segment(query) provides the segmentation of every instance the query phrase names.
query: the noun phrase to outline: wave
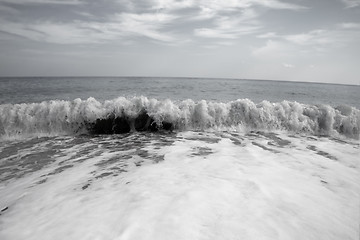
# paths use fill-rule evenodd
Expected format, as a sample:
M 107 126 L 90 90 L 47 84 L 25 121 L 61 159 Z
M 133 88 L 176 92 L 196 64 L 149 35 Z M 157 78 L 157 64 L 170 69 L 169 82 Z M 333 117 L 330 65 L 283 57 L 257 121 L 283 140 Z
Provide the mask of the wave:
M 142 96 L 130 98 L 120 97 L 116 99 L 100 102 L 93 98 L 89 98 L 86 100 L 76 99 L 72 101 L 56 100 L 37 103 L 11 104 L 0 105 L 0 138 L 23 136 L 32 136 L 78 134 L 115 134 L 136 131 L 155 131 L 172 130 L 181 131 L 185 130 L 232 129 L 245 131 L 258 130 L 284 130 L 299 133 L 306 133 L 318 135 L 342 135 L 353 138 L 359 139 L 360 120 L 360 110 L 350 106 L 339 106 L 334 108 L 328 105 L 310 105 L 287 101 L 273 103 L 266 101 L 256 104 L 248 99 L 241 99 L 225 103 L 221 102 L 201 101 L 196 102 L 190 99 L 176 102 L 169 100 L 150 99 Z

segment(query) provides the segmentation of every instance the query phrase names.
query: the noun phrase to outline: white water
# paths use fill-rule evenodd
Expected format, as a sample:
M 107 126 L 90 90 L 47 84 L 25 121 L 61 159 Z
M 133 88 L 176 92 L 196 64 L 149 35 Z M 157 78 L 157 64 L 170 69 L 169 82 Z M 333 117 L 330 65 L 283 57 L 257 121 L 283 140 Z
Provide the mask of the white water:
M 41 169 L 27 174 L 18 179 L 12 178 L 0 183 L 0 208 L 9 207 L 0 214 L 0 240 L 37 239 L 138 239 L 301 239 L 359 239 L 359 146 L 357 142 L 340 141 L 335 139 L 267 133 L 251 134 L 246 135 L 233 132 L 186 132 L 164 136 L 134 134 L 124 138 L 108 137 L 86 140 L 72 145 L 73 138 L 68 137 L 49 139 L 43 143 L 53 142 L 52 149 L 59 149 L 52 157 L 53 162 Z M 47 144 L 36 143 L 30 152 L 45 151 Z M 71 166 L 60 173 L 50 174 L 64 165 Z M 156 163 L 151 160 L 160 156 L 165 160 Z M 126 146 L 137 139 L 140 143 Z M 119 171 L 114 167 L 123 168 L 128 172 Z
M 339 106 L 335 108 L 328 105 L 310 105 L 286 101 L 271 103 L 266 101 L 256 104 L 246 98 L 228 102 L 209 102 L 204 100 L 196 102 L 192 100 L 177 101 L 150 99 L 143 97 L 126 98 L 121 97 L 111 100 L 100 102 L 93 98 L 85 100 L 77 99 L 73 101 L 54 100 L 49 102 L 22 104 L 10 104 L 0 105 L 0 137 L 5 138 L 46 135 L 54 136 L 68 134 L 85 133 L 89 131 L 89 125 L 95 123 L 97 119 L 106 119 L 111 116 L 125 119 L 130 125 L 141 113 L 146 112 L 159 126 L 164 122 L 170 122 L 177 130 L 230 129 L 240 129 L 244 131 L 257 130 L 284 130 L 304 133 L 336 136 L 340 134 L 358 139 L 360 131 L 360 110 L 349 106 Z

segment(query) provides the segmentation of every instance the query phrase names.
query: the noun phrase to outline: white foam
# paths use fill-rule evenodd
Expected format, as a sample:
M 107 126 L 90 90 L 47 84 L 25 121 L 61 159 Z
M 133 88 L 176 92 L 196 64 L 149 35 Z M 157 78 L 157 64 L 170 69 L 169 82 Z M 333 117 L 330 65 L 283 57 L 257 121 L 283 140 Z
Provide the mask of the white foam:
M 359 138 L 360 120 L 360 110 L 349 106 L 341 106 L 334 108 L 327 105 L 309 105 L 286 101 L 275 103 L 264 101 L 258 104 L 246 99 L 241 99 L 225 103 L 219 102 L 208 102 L 204 100 L 197 102 L 189 99 L 181 102 L 174 102 L 170 100 L 163 100 L 149 99 L 145 97 L 139 97 L 127 98 L 121 97 L 116 99 L 100 102 L 93 98 L 85 100 L 77 99 L 73 101 L 62 101 L 58 100 L 40 103 L 5 105 L 0 105 L 0 136 L 10 138 L 16 136 L 31 136 L 48 135 L 53 136 L 66 134 L 87 133 L 97 119 L 106 119 L 111 117 L 124 119 L 130 123 L 145 111 L 160 127 L 164 121 L 170 123 L 178 130 L 221 129 L 230 129 L 235 128 L 247 131 L 254 130 L 282 130 L 320 135 L 337 135 L 341 134 L 354 138 Z
M 13 203 L 5 213 L 0 216 L 0 238 L 5 240 L 28 239 L 150 239 L 317 239 L 357 239 L 359 231 L 358 201 L 359 197 L 359 169 L 357 145 L 342 143 L 323 138 L 314 138 L 310 141 L 305 137 L 291 138 L 284 135 L 278 135 L 284 139 L 292 142 L 286 146 L 269 145 L 269 138 L 258 136 L 231 135 L 214 133 L 181 132 L 176 137 L 177 141 L 171 145 L 158 149 L 150 142 L 145 150 L 165 155 L 165 160 L 157 164 L 148 164 L 138 168 L 134 166 L 128 171 L 117 176 L 100 179 L 83 191 L 81 187 L 95 169 L 95 163 L 116 156 L 116 148 L 109 150 L 104 149 L 100 155 L 91 157 L 86 161 L 80 163 L 73 159 L 74 167 L 53 176 L 43 184 L 25 188 L 26 182 L 34 182 L 39 173 L 5 184 L 1 183 L 0 194 L 1 198 Z M 329 159 L 320 151 L 329 152 L 336 160 Z M 313 145 L 317 148 L 309 149 L 309 145 Z M 236 138 L 241 145 L 235 145 Z M 18 198 L 12 196 L 23 196 Z

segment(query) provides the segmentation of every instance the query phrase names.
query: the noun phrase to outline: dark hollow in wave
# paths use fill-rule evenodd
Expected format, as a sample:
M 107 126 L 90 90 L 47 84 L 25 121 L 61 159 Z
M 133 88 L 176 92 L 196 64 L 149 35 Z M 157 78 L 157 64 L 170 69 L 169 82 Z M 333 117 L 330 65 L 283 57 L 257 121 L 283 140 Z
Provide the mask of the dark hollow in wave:
M 172 123 L 164 121 L 160 125 L 155 122 L 153 118 L 149 116 L 146 112 L 142 112 L 135 118 L 130 118 L 125 116 L 119 117 L 115 117 L 115 115 L 111 115 L 106 118 L 98 119 L 94 123 L 88 124 L 89 130 L 92 134 L 119 134 L 128 133 L 132 131 L 137 131 L 139 132 L 144 131 L 148 131 L 155 132 L 161 130 L 173 131 L 174 127 Z
M 110 117 L 103 119 L 97 119 L 95 123 L 90 127 L 90 132 L 96 134 L 111 134 L 126 133 L 131 131 L 130 126 L 127 121 L 123 118 L 111 116 Z

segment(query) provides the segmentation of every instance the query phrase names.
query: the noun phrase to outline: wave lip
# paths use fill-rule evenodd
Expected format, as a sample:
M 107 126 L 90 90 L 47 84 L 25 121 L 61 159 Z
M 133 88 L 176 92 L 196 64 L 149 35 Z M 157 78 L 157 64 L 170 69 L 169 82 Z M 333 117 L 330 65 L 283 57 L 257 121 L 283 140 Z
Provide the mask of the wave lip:
M 209 102 L 204 100 L 196 102 L 190 99 L 177 102 L 166 100 L 149 99 L 142 96 L 130 98 L 121 97 L 111 100 L 100 102 L 93 98 L 89 98 L 86 100 L 76 99 L 72 101 L 57 100 L 25 104 L 10 104 L 0 105 L 0 136 L 5 137 L 24 136 L 80 134 L 112 134 L 125 133 L 134 131 L 189 130 L 224 129 L 234 129 L 246 131 L 255 130 L 282 130 L 319 135 L 342 135 L 353 138 L 359 139 L 360 120 L 360 110 L 349 106 L 339 106 L 335 108 L 328 105 L 310 105 L 287 101 L 272 103 L 266 101 L 256 104 L 247 98 L 229 102 Z

